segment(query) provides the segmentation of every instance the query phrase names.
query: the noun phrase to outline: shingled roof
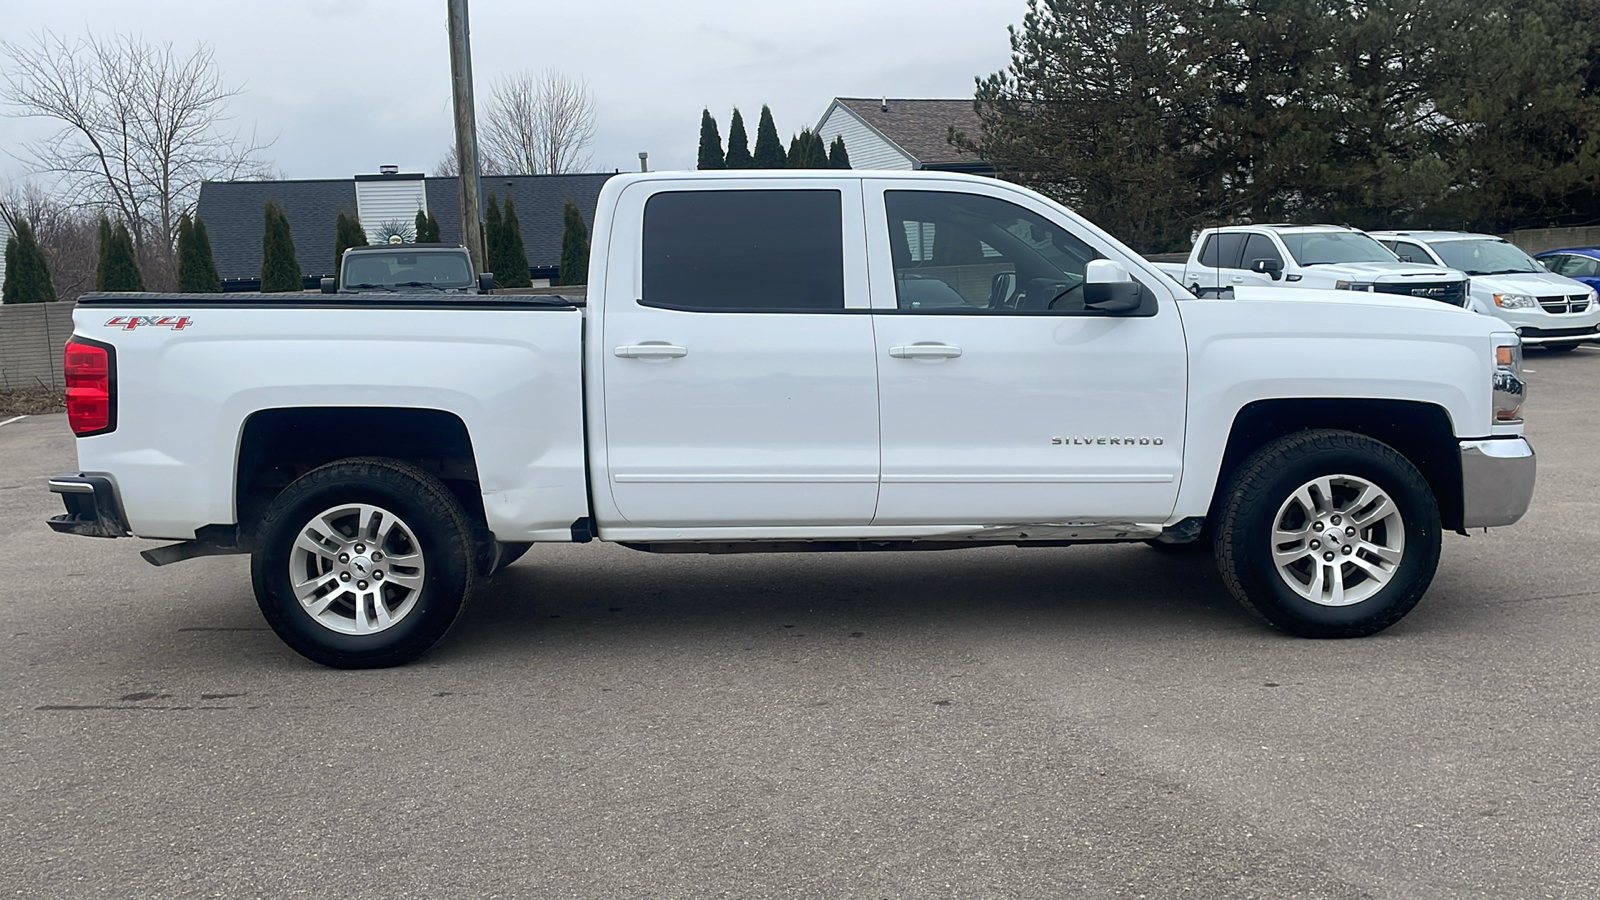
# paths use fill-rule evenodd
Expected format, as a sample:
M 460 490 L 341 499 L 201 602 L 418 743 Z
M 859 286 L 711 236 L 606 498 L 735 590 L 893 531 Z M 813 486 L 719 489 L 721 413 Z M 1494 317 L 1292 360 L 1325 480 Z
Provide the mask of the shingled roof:
M 947 142 L 951 126 L 976 141 L 981 137 L 981 124 L 971 99 L 839 98 L 837 102 L 914 158 L 925 168 L 978 163 L 982 161 L 979 155 L 958 149 Z
M 212 182 L 202 184 L 197 212 L 205 223 L 220 277 L 226 282 L 249 282 L 260 278 L 265 202 L 269 197 L 283 207 L 288 217 L 301 271 L 309 278 L 333 274 L 334 225 L 340 211 L 353 215 L 358 211 L 354 178 L 348 179 Z M 554 269 L 559 266 L 563 202 L 568 195 L 576 202 L 586 222 L 592 224 L 599 190 L 611 173 L 589 174 L 496 176 L 482 179 L 485 192 L 493 191 L 502 203 L 508 191 L 515 201 L 520 227 L 531 269 Z M 457 178 L 425 178 L 425 188 L 429 210 L 439 223 L 441 243 L 461 244 L 461 225 L 457 200 Z

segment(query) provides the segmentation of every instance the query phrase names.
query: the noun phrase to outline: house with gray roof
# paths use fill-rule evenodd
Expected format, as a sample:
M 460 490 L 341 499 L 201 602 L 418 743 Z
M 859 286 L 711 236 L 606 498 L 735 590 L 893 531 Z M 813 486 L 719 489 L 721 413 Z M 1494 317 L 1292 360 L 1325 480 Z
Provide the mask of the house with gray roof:
M 335 222 L 340 212 L 358 216 L 371 241 L 376 242 L 385 223 L 413 224 L 417 210 L 431 212 L 438 223 L 442 244 L 462 244 L 456 177 L 430 177 L 385 166 L 382 172 L 343 179 L 206 182 L 201 187 L 197 213 L 204 220 L 217 268 L 226 291 L 252 291 L 259 288 L 266 200 L 270 198 L 285 210 L 306 287 L 313 290 L 323 275 L 334 275 Z M 513 198 L 534 284 L 558 279 L 564 199 L 571 197 L 591 227 L 600 186 L 614 173 L 587 174 L 485 176 L 481 182 L 486 195 L 492 191 L 502 204 L 508 194 Z
M 838 137 L 843 137 L 852 168 L 950 171 L 992 175 L 995 168 L 978 154 L 952 146 L 948 139 L 951 127 L 976 141 L 981 135 L 980 122 L 972 99 L 834 98 L 814 130 L 828 146 Z

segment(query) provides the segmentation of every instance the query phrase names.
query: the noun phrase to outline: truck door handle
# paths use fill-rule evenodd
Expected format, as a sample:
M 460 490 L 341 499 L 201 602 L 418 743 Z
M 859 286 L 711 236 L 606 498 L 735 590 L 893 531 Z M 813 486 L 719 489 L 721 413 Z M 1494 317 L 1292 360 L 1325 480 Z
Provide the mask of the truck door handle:
M 681 358 L 686 356 L 688 352 L 685 347 L 661 342 L 646 342 L 639 344 L 616 346 L 613 351 L 614 356 L 621 358 L 649 359 L 654 358 Z
M 1244 282 L 1243 276 L 1233 276 L 1231 279 L 1232 283 L 1239 284 Z
M 892 358 L 913 359 L 927 359 L 954 358 L 962 355 L 962 350 L 957 346 L 932 342 L 907 345 L 895 345 L 890 348 L 889 354 Z

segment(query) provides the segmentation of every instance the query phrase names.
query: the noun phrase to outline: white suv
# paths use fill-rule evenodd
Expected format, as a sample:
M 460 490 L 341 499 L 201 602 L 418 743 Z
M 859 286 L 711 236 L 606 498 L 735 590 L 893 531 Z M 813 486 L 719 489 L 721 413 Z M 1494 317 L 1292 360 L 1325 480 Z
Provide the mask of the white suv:
M 1600 339 L 1600 307 L 1595 290 L 1580 282 L 1550 272 L 1516 246 L 1494 235 L 1444 231 L 1386 231 L 1369 233 L 1402 260 L 1430 264 L 1439 264 L 1462 270 L 1471 277 L 1468 309 L 1500 318 L 1514 327 L 1525 345 L 1570 351 L 1586 340 Z

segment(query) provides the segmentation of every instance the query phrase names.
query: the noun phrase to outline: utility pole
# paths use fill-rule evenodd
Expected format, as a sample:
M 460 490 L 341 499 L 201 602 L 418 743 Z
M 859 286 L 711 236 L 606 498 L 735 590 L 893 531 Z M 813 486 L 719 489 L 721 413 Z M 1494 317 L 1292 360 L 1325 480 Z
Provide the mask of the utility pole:
M 473 93 L 467 0 L 448 0 L 448 23 L 458 174 L 458 202 L 462 225 L 462 236 L 476 273 L 487 272 L 481 210 L 480 164 L 478 151 Z

